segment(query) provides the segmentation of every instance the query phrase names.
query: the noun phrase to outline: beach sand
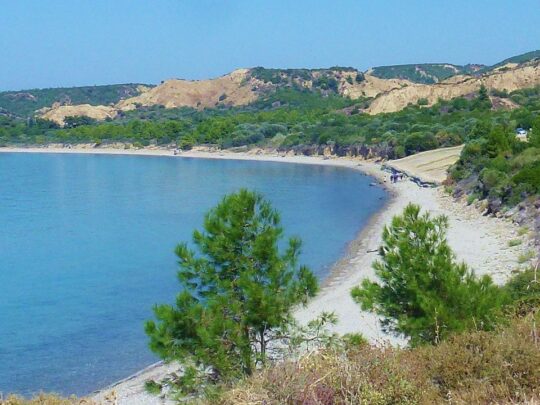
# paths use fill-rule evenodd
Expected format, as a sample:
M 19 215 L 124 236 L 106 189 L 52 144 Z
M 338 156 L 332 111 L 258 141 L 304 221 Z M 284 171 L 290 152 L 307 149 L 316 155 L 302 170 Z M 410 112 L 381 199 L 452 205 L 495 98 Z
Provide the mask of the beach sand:
M 306 323 L 323 311 L 334 311 L 340 320 L 332 330 L 340 334 L 352 332 L 361 333 L 372 342 L 378 344 L 399 344 L 403 342 L 394 337 L 386 335 L 380 329 L 377 317 L 370 313 L 362 312 L 350 296 L 350 290 L 365 278 L 373 278 L 372 262 L 378 257 L 376 250 L 379 246 L 383 227 L 410 202 L 417 204 L 435 215 L 445 214 L 448 218 L 450 226 L 448 240 L 458 259 L 465 262 L 479 274 L 490 274 L 497 283 L 502 283 L 512 274 L 512 270 L 518 268 L 518 257 L 532 246 L 532 240 L 521 237 L 524 241 L 520 246 L 508 247 L 508 241 L 517 238 L 518 227 L 507 219 L 481 216 L 477 209 L 455 201 L 440 188 L 421 188 L 406 179 L 395 184 L 385 183 L 391 195 L 384 208 L 372 217 L 369 223 L 350 244 L 347 254 L 336 263 L 330 275 L 323 285 L 322 291 L 304 308 L 295 311 L 295 316 L 300 323 Z M 377 163 L 348 158 L 327 158 L 255 153 L 237 153 L 225 151 L 209 152 L 202 149 L 179 153 L 180 157 L 224 159 L 255 160 L 340 166 L 359 170 L 383 182 L 385 174 Z M 145 393 L 143 385 L 147 379 L 157 379 L 178 368 L 173 365 L 156 364 L 139 373 L 98 392 L 91 398 L 104 404 L 149 405 L 174 403 Z M 165 156 L 173 158 L 171 150 L 155 149 L 131 150 L 116 149 L 14 148 L 0 148 L 0 152 L 90 153 Z

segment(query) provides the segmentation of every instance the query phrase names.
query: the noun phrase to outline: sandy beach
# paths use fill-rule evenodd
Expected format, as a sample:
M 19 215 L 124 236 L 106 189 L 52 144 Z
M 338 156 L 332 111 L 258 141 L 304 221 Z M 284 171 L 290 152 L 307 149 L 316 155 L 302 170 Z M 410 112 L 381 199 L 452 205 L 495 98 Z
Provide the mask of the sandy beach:
M 448 237 L 449 242 L 459 260 L 464 261 L 479 274 L 490 274 L 497 283 L 502 283 L 511 275 L 513 270 L 526 264 L 518 264 L 518 256 L 532 248 L 532 239 L 526 236 L 518 236 L 518 227 L 507 219 L 482 216 L 475 207 L 463 204 L 444 194 L 442 188 L 422 188 L 405 179 L 395 184 L 384 183 L 391 195 L 385 206 L 371 218 L 369 223 L 350 244 L 347 254 L 336 263 L 321 292 L 307 307 L 298 309 L 294 314 L 299 322 L 307 322 L 323 311 L 334 311 L 340 320 L 333 330 L 339 333 L 360 332 L 374 343 L 381 344 L 385 342 L 400 343 L 399 339 L 383 334 L 379 327 L 377 317 L 372 314 L 362 312 L 350 297 L 349 291 L 363 279 L 373 277 L 372 263 L 378 257 L 375 251 L 379 246 L 383 227 L 410 202 L 417 204 L 435 215 L 445 214 L 449 219 L 450 227 Z M 157 149 L 145 149 L 137 150 L 127 149 L 83 148 L 79 149 L 57 148 L 0 148 L 0 152 L 85 153 L 116 154 L 200 158 L 254 160 L 338 166 L 359 170 L 383 182 L 385 174 L 377 163 L 348 158 L 334 158 L 295 156 L 254 152 L 237 153 L 224 151 L 193 150 L 174 156 L 171 150 Z M 151 396 L 144 392 L 143 384 L 146 379 L 158 379 L 176 368 L 172 365 L 157 364 L 144 370 L 95 394 L 92 398 L 104 404 L 168 404 L 173 402 Z M 508 241 L 519 237 L 523 242 L 519 246 L 509 247 Z

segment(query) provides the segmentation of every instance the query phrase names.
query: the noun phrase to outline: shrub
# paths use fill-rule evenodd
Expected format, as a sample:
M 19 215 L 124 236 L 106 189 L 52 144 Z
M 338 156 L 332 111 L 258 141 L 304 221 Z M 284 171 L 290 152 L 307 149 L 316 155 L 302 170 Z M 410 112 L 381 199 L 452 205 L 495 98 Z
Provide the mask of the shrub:
M 535 257 L 535 255 L 534 251 L 530 250 L 526 251 L 528 252 L 523 253 L 518 256 L 518 263 L 522 264 L 526 262 L 527 262 Z
M 507 177 L 505 173 L 500 172 L 499 170 L 486 168 L 480 172 L 480 178 L 485 190 L 488 191 L 491 189 L 496 187 L 497 185 L 506 180 Z
M 426 342 L 433 343 L 454 333 L 473 328 L 489 330 L 495 325 L 501 308 L 508 300 L 504 291 L 495 286 L 487 275 L 478 280 L 465 264 L 458 264 L 446 240 L 448 221 L 443 215 L 432 219 L 428 212 L 420 216 L 420 206 L 409 204 L 400 215 L 393 218 L 391 225 L 384 228 L 382 246 L 378 249 L 381 259 L 374 264 L 375 273 L 380 281 L 363 280 L 361 286 L 352 289 L 352 296 L 361 306 L 363 310 L 373 311 L 382 317 L 381 323 L 383 330 L 410 338 L 411 344 L 416 345 Z
M 534 316 L 530 315 L 523 319 L 516 319 L 509 326 L 495 333 L 479 331 L 457 335 L 435 347 L 427 347 L 420 350 L 427 373 L 436 385 L 442 398 L 451 398 L 454 403 L 470 404 L 475 403 L 510 403 L 525 402 L 528 398 L 540 396 L 540 347 L 534 336 Z
M 517 301 L 527 297 L 536 296 L 540 297 L 540 275 L 537 269 L 531 268 L 518 272 L 505 284 L 505 288 L 508 292 L 513 301 Z
M 363 73 L 359 72 L 356 74 L 355 81 L 358 83 L 360 83 L 364 81 L 365 79 L 365 75 Z
M 196 143 L 194 139 L 188 135 L 177 140 L 177 147 L 183 150 L 191 150 L 195 144 Z
M 537 193 L 540 192 L 540 160 L 525 166 L 512 177 L 512 182 L 515 184 L 526 184 L 530 186 L 533 193 Z
M 404 146 L 406 154 L 408 155 L 419 152 L 437 148 L 438 146 L 437 138 L 431 133 L 412 133 L 405 138 Z
M 396 349 L 366 345 L 349 349 L 311 353 L 295 361 L 289 361 L 264 369 L 237 385 L 226 390 L 220 398 L 208 402 L 213 404 L 230 405 L 265 404 L 269 405 L 298 404 L 427 404 L 454 403 L 458 404 L 523 403 L 540 397 L 540 347 L 534 335 L 534 321 L 540 321 L 539 316 L 528 315 L 523 318 L 516 318 L 508 326 L 492 332 L 476 331 L 459 334 L 438 345 L 409 349 Z
M 379 349 L 367 345 L 348 351 L 325 351 L 305 356 L 296 361 L 290 361 L 265 369 L 236 388 L 226 392 L 217 403 L 228 405 L 248 404 L 255 403 L 272 405 L 291 404 L 315 404 L 319 405 L 344 404 L 412 404 L 436 399 L 436 393 L 429 383 L 427 376 L 422 375 L 414 358 L 405 363 L 401 351 L 388 348 Z
M 41 393 L 30 399 L 26 399 L 16 396 L 8 396 L 4 401 L 0 395 L 0 404 L 3 405 L 98 405 L 97 403 L 91 400 L 87 399 L 81 399 L 74 397 L 66 398 L 53 394 L 47 394 Z
M 161 393 L 163 386 L 159 383 L 153 380 L 146 380 L 144 384 L 145 391 L 153 395 L 158 395 Z
M 266 363 L 268 344 L 292 322 L 291 307 L 304 302 L 317 291 L 317 280 L 307 267 L 297 265 L 301 242 L 293 237 L 282 245 L 282 229 L 279 215 L 261 195 L 247 190 L 243 190 L 227 196 L 218 205 L 207 213 L 204 220 L 204 230 L 193 232 L 193 243 L 199 253 L 190 249 L 186 243 L 179 244 L 176 249 L 180 267 L 178 275 L 182 288 L 176 299 L 176 305 L 160 305 L 153 308 L 158 321 L 147 321 L 145 329 L 150 339 L 150 349 L 165 360 L 177 360 L 184 365 L 184 374 L 178 381 L 177 387 L 185 394 L 197 391 L 210 382 L 227 381 L 252 373 L 257 366 Z

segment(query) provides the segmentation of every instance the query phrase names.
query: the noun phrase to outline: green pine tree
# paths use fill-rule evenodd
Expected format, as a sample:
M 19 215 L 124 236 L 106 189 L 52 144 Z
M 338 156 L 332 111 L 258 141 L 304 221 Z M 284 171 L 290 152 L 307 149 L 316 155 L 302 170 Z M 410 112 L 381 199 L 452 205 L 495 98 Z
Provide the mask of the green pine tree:
M 363 280 L 361 286 L 353 289 L 352 296 L 361 306 L 363 310 L 373 311 L 382 317 L 381 323 L 384 331 L 408 337 L 412 345 L 428 342 L 434 343 L 452 333 L 472 328 L 488 329 L 494 326 L 498 312 L 507 298 L 501 289 L 494 285 L 488 276 L 477 279 L 465 264 L 458 264 L 446 240 L 448 221 L 444 216 L 432 218 L 428 213 L 420 214 L 420 206 L 409 204 L 401 215 L 394 217 L 390 226 L 385 227 L 383 233 L 383 243 L 380 249 L 381 260 L 374 263 L 374 270 L 380 281 Z
M 492 106 L 491 100 L 490 100 L 488 92 L 483 83 L 480 87 L 477 98 L 473 101 L 473 108 L 480 110 L 489 110 Z
M 185 242 L 176 247 L 180 268 L 178 275 L 182 289 L 177 298 L 175 306 L 167 305 L 156 306 L 154 310 L 157 321 L 148 321 L 145 328 L 150 340 L 150 348 L 164 360 L 178 360 L 187 367 L 182 383 L 188 389 L 195 388 L 202 371 L 211 371 L 211 376 L 217 380 L 228 380 L 251 374 L 257 365 L 266 361 L 268 344 L 278 331 L 288 325 L 292 319 L 291 312 L 293 306 L 304 302 L 317 292 L 317 280 L 308 268 L 297 265 L 302 241 L 292 237 L 283 252 L 278 247 L 283 234 L 278 212 L 258 193 L 242 190 L 237 193 L 227 196 L 205 216 L 203 231 L 194 231 L 193 241 L 198 253 L 190 249 Z

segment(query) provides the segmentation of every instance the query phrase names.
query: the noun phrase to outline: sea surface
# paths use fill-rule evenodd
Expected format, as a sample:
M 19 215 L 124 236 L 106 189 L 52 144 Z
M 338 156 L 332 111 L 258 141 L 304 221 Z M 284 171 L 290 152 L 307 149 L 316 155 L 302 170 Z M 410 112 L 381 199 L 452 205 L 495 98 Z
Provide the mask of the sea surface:
M 173 157 L 0 153 L 0 392 L 14 392 L 25 395 L 41 391 L 84 395 L 124 377 L 158 360 L 149 350 L 143 329 L 144 321 L 152 317 L 152 306 L 157 303 L 172 303 L 179 288 L 176 278 L 177 265 L 173 250 L 178 242 L 190 240 L 193 229 L 201 227 L 204 213 L 219 202 L 223 195 L 244 187 L 260 191 L 281 213 L 286 235 L 301 237 L 304 242 L 302 260 L 322 279 L 368 220 L 385 202 L 386 194 L 383 189 L 369 186 L 371 178 L 351 169 L 323 166 L 266 162 L 178 158 Z

